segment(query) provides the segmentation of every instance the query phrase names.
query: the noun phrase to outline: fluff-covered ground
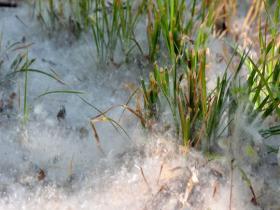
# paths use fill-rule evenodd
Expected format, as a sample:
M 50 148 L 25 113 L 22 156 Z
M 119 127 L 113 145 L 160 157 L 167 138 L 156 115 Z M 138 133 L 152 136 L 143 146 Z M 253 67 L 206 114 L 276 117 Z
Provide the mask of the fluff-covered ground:
M 126 115 L 123 124 L 132 139 L 121 136 L 107 123 L 98 126 L 102 150 L 97 146 L 88 120 L 99 113 L 74 94 L 56 94 L 35 98 L 46 91 L 59 90 L 76 90 L 84 92 L 83 97 L 89 102 L 102 110 L 114 105 L 125 103 L 142 72 L 144 61 L 139 61 L 136 56 L 133 62 L 116 67 L 112 64 L 101 65 L 96 62 L 96 57 L 87 37 L 69 42 L 72 38 L 64 34 L 49 38 L 31 15 L 31 11 L 26 5 L 13 9 L 0 9 L 0 29 L 2 36 L 0 58 L 3 62 L 0 71 L 0 96 L 2 109 L 0 113 L 0 209 L 98 209 L 103 210 L 110 209 L 119 210 L 124 209 L 147 210 L 210 209 L 214 210 L 235 209 L 267 209 L 280 210 L 280 171 L 276 155 L 267 153 L 263 140 L 257 133 L 259 124 L 248 124 L 242 113 L 234 119 L 237 125 L 233 138 L 234 153 L 228 151 L 227 139 L 221 139 L 220 144 L 224 151 L 225 157 L 212 157 L 204 156 L 199 152 L 180 147 L 172 137 L 150 136 L 144 133 L 135 120 Z M 7 78 L 13 58 L 19 53 L 25 50 L 28 45 L 29 58 L 37 58 L 34 67 L 50 72 L 55 71 L 67 85 L 63 85 L 58 82 L 38 74 L 29 73 L 28 84 L 28 103 L 30 107 L 28 122 L 24 127 L 22 121 L 23 88 L 24 82 L 22 74 Z M 215 84 L 213 71 L 220 73 L 226 64 L 219 59 L 224 45 L 214 38 L 208 50 L 213 56 L 211 61 L 208 85 Z M 243 156 L 244 152 L 238 145 L 245 145 L 248 139 L 255 141 L 260 153 L 249 158 Z M 57 114 L 64 105 L 66 112 L 65 119 L 57 120 Z M 7 49 L 9 45 L 16 42 L 25 49 Z M 118 119 L 121 110 L 111 112 L 112 117 Z

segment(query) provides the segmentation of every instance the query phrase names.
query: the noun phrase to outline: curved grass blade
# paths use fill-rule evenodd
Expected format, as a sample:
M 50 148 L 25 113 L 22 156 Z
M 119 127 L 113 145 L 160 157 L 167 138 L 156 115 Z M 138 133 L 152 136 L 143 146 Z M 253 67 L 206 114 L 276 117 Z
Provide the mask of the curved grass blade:
M 66 94 L 84 94 L 84 92 L 72 90 L 55 90 L 53 91 L 48 91 L 36 97 L 37 98 L 39 98 L 46 95 L 53 94 L 61 94 L 59 93 Z

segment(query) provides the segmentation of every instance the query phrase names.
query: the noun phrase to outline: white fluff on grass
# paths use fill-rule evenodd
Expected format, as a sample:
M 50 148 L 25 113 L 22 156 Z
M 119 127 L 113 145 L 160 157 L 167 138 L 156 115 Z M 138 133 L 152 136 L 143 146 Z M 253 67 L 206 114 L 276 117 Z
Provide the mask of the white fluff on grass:
M 229 160 L 216 160 L 208 162 L 201 153 L 192 150 L 185 155 L 182 148 L 175 144 L 169 139 L 149 137 L 145 136 L 138 127 L 124 126 L 132 137 L 132 142 L 119 136 L 117 132 L 107 124 L 97 125 L 101 141 L 101 147 L 106 155 L 97 147 L 89 123 L 89 118 L 99 113 L 83 103 L 76 95 L 51 95 L 35 100 L 35 97 L 44 92 L 59 89 L 67 89 L 82 90 L 88 94 L 82 95 L 90 102 L 103 110 L 115 104 L 126 102 L 128 95 L 120 88 L 125 81 L 135 81 L 139 78 L 138 68 L 133 65 L 124 65 L 117 69 L 111 66 L 106 68 L 96 63 L 94 50 L 88 42 L 83 39 L 66 46 L 64 40 L 59 37 L 60 42 L 54 39 L 49 40 L 37 23 L 31 20 L 27 7 L 23 6 L 14 10 L 0 10 L 0 28 L 4 34 L 4 43 L 20 41 L 24 35 L 27 43 L 35 43 L 29 50 L 29 56 L 36 59 L 36 67 L 45 70 L 54 69 L 57 73 L 68 85 L 64 86 L 55 81 L 37 74 L 29 74 L 28 91 L 28 103 L 30 107 L 30 119 L 25 128 L 17 117 L 5 118 L 0 119 L 0 209 L 6 210 L 33 209 L 76 209 L 117 210 L 130 209 L 141 210 L 162 209 L 171 210 L 186 209 L 199 210 L 204 209 L 221 210 L 228 209 L 229 204 L 230 180 Z M 233 180 L 233 187 L 232 209 L 254 210 L 260 208 L 252 204 L 250 191 L 244 182 L 240 177 L 240 173 L 235 168 Z M 255 141 L 255 126 L 251 127 L 241 118 L 237 118 L 235 124 L 240 126 L 235 139 L 235 148 L 238 148 L 240 134 L 239 129 L 249 127 L 245 134 Z M 66 106 L 66 117 L 64 121 L 58 123 L 56 116 L 62 104 Z M 12 83 L 14 90 L 20 89 L 21 101 L 23 97 L 23 85 L 16 80 Z M 88 130 L 88 136 L 81 138 L 80 131 L 81 127 Z M 112 111 L 111 116 L 118 119 L 120 111 Z M 250 168 L 246 170 L 252 173 L 256 180 L 262 180 Z M 140 30 L 138 36 L 143 39 L 145 30 Z M 28 23 L 26 27 L 21 21 Z M 20 17 L 21 22 L 14 16 Z
M 103 159 L 97 163 L 98 158 L 93 154 L 94 149 L 75 140 L 75 135 L 55 134 L 39 133 L 31 129 L 29 143 L 21 147 L 14 142 L 12 150 L 19 154 L 17 160 L 15 155 L 11 154 L 8 159 L 15 163 L 9 166 L 15 170 L 14 175 L 10 172 L 1 173 L 1 190 L 0 209 L 95 209 L 99 210 L 120 209 L 162 209 L 171 210 L 187 208 L 197 210 L 208 208 L 218 210 L 228 209 L 229 201 L 229 183 L 227 166 L 222 164 L 218 161 L 209 162 L 198 152 L 190 150 L 185 156 L 182 149 L 170 140 L 149 137 L 145 140 L 138 137 L 137 142 L 146 142 L 125 151 L 124 153 Z M 258 209 L 251 204 L 247 186 L 243 184 L 242 180 L 234 178 L 234 196 L 232 202 L 233 209 Z M 42 167 L 46 174 L 45 180 L 38 181 L 38 167 Z M 25 158 L 23 151 L 26 151 Z M 70 163 L 73 159 L 72 167 Z

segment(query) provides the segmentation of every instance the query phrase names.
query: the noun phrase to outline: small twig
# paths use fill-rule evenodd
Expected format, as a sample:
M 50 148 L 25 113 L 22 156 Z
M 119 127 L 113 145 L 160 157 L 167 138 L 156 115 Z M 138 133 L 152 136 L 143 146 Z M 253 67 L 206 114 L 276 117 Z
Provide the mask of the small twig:
M 219 182 L 217 181 L 215 181 L 214 186 L 213 192 L 212 195 L 213 199 L 214 198 L 218 190 L 219 186 Z
M 258 206 L 257 198 L 253 188 L 251 184 L 249 187 L 253 197 L 252 196 L 251 202 L 256 206 Z
M 35 43 L 29 43 L 27 44 L 23 44 L 13 49 L 13 51 L 15 51 L 23 49 L 27 49 L 33 45 Z
M 188 180 L 184 195 L 183 201 L 181 201 L 185 204 L 184 205 L 188 204 L 188 200 L 193 191 L 193 189 L 199 182 L 197 174 L 198 173 L 195 167 L 192 167 L 191 170 L 191 178 Z
M 230 179 L 230 196 L 229 200 L 230 198 L 229 203 L 229 210 L 232 210 L 232 201 L 233 187 L 233 167 L 234 159 L 231 160 L 231 164 Z
M 160 171 L 158 176 L 157 183 L 158 184 L 160 179 L 163 167 L 163 164 L 161 164 L 161 166 Z
M 73 167 L 74 155 L 72 155 L 69 165 L 68 172 L 68 177 L 74 176 L 73 175 Z
M 144 180 L 144 181 L 146 184 L 149 190 L 151 190 L 151 188 L 144 174 L 144 172 L 141 166 L 140 168 L 141 174 Z
M 241 169 L 243 168 L 238 167 L 241 173 L 242 177 L 242 178 L 248 186 L 252 194 L 251 202 L 255 205 L 257 206 L 258 204 L 256 195 L 251 182 L 249 178 L 246 174 L 244 170 Z
M 15 16 L 19 21 L 21 23 L 27 28 L 28 27 L 27 24 L 25 24 L 21 18 L 20 19 L 18 15 L 15 15 Z

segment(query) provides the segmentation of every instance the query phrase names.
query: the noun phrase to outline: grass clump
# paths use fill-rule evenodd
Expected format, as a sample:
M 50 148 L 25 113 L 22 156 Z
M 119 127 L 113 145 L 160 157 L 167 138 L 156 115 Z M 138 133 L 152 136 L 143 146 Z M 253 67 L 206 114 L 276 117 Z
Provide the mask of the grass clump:
M 89 11 L 90 5 L 88 0 L 82 0 L 74 1 L 70 0 L 66 1 L 58 0 L 41 0 L 37 1 L 31 1 L 31 4 L 33 4 L 34 11 L 33 11 L 41 25 L 47 30 L 49 34 L 51 34 L 56 31 L 61 31 L 65 30 L 73 34 L 77 37 L 81 36 L 82 31 L 87 29 L 87 22 L 88 20 L 87 15 L 89 15 Z
M 276 115 L 280 118 L 280 63 L 279 59 L 280 55 L 279 34 L 279 29 L 278 29 L 280 18 L 279 20 L 279 16 L 280 0 L 273 6 L 277 6 L 276 7 L 272 18 L 268 12 L 269 8 L 266 8 L 266 16 L 263 24 L 262 18 L 263 17 L 259 16 L 259 34 L 258 39 L 259 43 L 259 49 L 257 53 L 258 59 L 248 55 L 245 63 L 248 70 L 248 76 L 246 85 L 245 89 L 249 97 L 249 99 L 252 104 L 252 110 L 257 113 L 261 113 L 264 119 L 265 118 L 271 115 Z
M 151 1 L 151 0 L 147 2 L 147 37 L 149 48 L 149 55 L 151 62 L 158 58 L 158 53 L 162 55 L 166 48 L 171 62 L 174 64 L 178 56 L 184 53 L 186 47 L 195 42 L 197 48 L 206 43 L 209 32 L 213 26 L 215 20 L 214 9 L 218 2 L 217 0 L 206 5 L 205 1 L 201 2 L 194 0 L 190 1 L 188 5 L 185 0 L 163 0 Z M 161 42 L 165 42 L 165 48 L 162 48 Z
M 171 67 L 167 68 L 161 68 L 156 65 L 150 75 L 148 85 L 143 80 L 142 83 L 144 108 L 147 118 L 158 118 L 161 114 L 160 110 L 164 97 L 172 114 L 177 136 L 179 136 L 183 145 L 194 146 L 208 152 L 217 143 L 216 140 L 222 135 L 231 135 L 229 131 L 233 130 L 231 123 L 239 105 L 245 100 L 251 108 L 251 112 L 250 116 L 255 117 L 261 115 L 265 118 L 276 114 L 279 120 L 279 107 L 280 99 L 279 84 L 280 80 L 279 45 L 279 33 L 278 28 L 279 24 L 279 8 L 280 2 L 276 2 L 272 5 L 278 8 L 274 10 L 273 17 L 266 13 L 266 22 L 264 30 L 260 21 L 263 14 L 260 8 L 253 21 L 259 19 L 259 57 L 257 60 L 251 56 L 250 51 L 240 51 L 238 47 L 234 49 L 233 58 L 238 51 L 240 58 L 234 74 L 226 72 L 232 60 L 230 60 L 224 74 L 220 79 L 218 76 L 215 88 L 209 92 L 207 88 L 206 68 L 207 58 L 206 50 L 209 33 L 206 29 L 211 29 L 216 22 L 221 17 L 210 7 L 217 8 L 215 4 L 210 5 L 202 3 L 200 10 L 194 12 L 197 21 L 201 21 L 200 29 L 189 27 L 189 33 L 194 29 L 196 39 L 189 45 L 179 45 L 174 39 L 171 47 L 170 36 L 178 33 L 172 30 L 172 20 L 176 29 L 184 35 L 188 37 L 188 34 L 184 34 L 184 29 L 175 24 L 178 19 L 172 18 L 170 6 L 174 6 L 171 1 L 156 1 L 158 5 L 154 3 L 150 13 L 154 15 L 152 25 L 154 30 L 150 33 L 150 39 L 153 43 L 150 51 L 154 59 L 156 44 L 160 39 L 158 34 L 162 33 L 169 53 Z M 278 134 L 278 126 L 262 131 L 262 135 Z M 239 74 L 242 69 L 248 69 L 247 78 L 241 78 Z M 193 0 L 193 8 L 197 8 Z M 177 11 L 178 17 L 180 17 L 180 11 Z M 188 23 L 191 24 L 191 18 Z M 167 15 L 159 15 L 162 13 Z
M 135 44 L 138 44 L 135 38 L 134 31 L 139 17 L 141 13 L 142 4 L 140 5 L 137 11 L 132 11 L 132 5 L 131 1 L 127 1 L 123 2 L 120 0 L 114 0 L 109 10 L 104 0 L 96 0 L 93 14 L 89 18 L 89 24 L 91 28 L 94 41 L 97 50 L 98 56 L 102 59 L 108 56 L 110 60 L 114 60 L 114 53 L 118 44 L 120 44 L 122 48 L 124 53 L 127 54 Z M 136 12 L 136 14 L 132 13 Z
M 132 8 L 134 1 L 125 0 L 127 1 L 115 0 L 110 3 L 103 0 L 80 0 L 76 1 L 70 0 L 66 1 L 56 0 L 50 0 L 46 1 L 41 0 L 33 2 L 37 17 L 44 27 L 51 33 L 58 30 L 65 30 L 79 38 L 83 33 L 87 34 L 89 32 L 92 37 L 93 43 L 97 53 L 100 60 L 104 61 L 108 58 L 113 61 L 114 55 L 117 45 L 120 45 L 124 54 L 125 55 L 129 54 L 135 46 L 140 47 L 135 38 L 134 31 L 144 7 L 144 1 L 135 9 Z
M 208 94 L 206 82 L 206 49 L 198 51 L 193 49 L 186 52 L 186 59 L 184 64 L 180 68 L 177 76 L 173 78 L 175 69 L 160 68 L 155 64 L 154 71 L 150 76 L 148 85 L 147 86 L 143 80 L 142 83 L 144 107 L 147 118 L 156 118 L 156 116 L 160 115 L 160 104 L 164 99 L 168 102 L 168 106 L 172 114 L 177 136 L 181 138 L 183 144 L 187 146 L 194 146 L 198 148 L 210 148 L 212 142 L 217 136 L 217 130 L 219 127 L 222 116 L 225 111 L 225 107 L 229 98 L 229 81 L 226 72 L 222 78 L 218 78 L 216 88 Z

